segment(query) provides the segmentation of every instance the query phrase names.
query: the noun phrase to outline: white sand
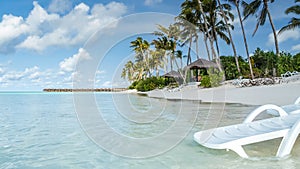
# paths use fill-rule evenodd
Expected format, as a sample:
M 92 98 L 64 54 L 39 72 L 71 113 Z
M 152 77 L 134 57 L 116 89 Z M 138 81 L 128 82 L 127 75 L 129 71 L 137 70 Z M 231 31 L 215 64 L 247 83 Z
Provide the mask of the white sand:
M 216 88 L 205 89 L 201 89 L 196 87 L 185 87 L 179 91 L 172 92 L 165 90 L 157 90 L 151 91 L 147 93 L 149 97 L 172 99 L 200 100 L 203 102 L 215 102 L 238 103 L 250 105 L 255 105 L 270 104 L 283 105 L 292 104 L 300 95 L 300 81 L 297 82 L 283 84 L 267 86 L 259 86 L 253 87 L 237 88 L 231 85 L 226 85 Z

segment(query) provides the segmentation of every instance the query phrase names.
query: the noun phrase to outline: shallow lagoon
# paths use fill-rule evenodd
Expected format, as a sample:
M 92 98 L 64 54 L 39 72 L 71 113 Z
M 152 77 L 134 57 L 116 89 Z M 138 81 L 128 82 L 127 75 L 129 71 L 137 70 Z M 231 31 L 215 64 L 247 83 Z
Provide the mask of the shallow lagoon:
M 193 133 L 206 128 L 238 123 L 242 122 L 246 115 L 256 107 L 237 104 L 219 104 L 212 104 L 189 101 L 170 101 L 155 99 L 134 95 L 121 94 L 99 93 L 94 96 L 103 119 L 117 132 L 131 138 L 153 138 L 161 134 L 175 123 L 182 114 L 187 118 L 178 129 L 187 128 L 191 126 L 181 142 L 174 144 L 173 140 L 158 140 L 156 144 L 170 143 L 171 147 L 168 151 L 162 150 L 160 154 L 147 158 L 129 158 L 112 154 L 90 139 L 80 124 L 76 112 L 73 94 L 69 93 L 8 93 L 0 93 L 0 168 L 72 168 L 98 168 L 102 169 L 129 168 L 137 169 L 144 168 L 196 169 L 245 168 L 261 168 L 292 169 L 300 167 L 300 145 L 298 140 L 289 158 L 279 160 L 273 157 L 281 140 L 274 140 L 252 145 L 246 146 L 246 151 L 253 158 L 247 159 L 242 159 L 232 152 L 208 149 L 199 145 L 193 141 Z M 111 140 L 108 133 L 106 138 L 102 138 L 107 142 L 112 143 L 116 149 L 122 149 L 123 144 L 116 144 L 115 140 Z M 156 145 L 146 145 L 142 151 L 151 151 Z M 130 116 L 132 112 L 139 113 L 138 116 Z M 137 117 L 136 119 L 130 121 L 130 117 Z M 176 137 L 176 130 L 172 136 Z

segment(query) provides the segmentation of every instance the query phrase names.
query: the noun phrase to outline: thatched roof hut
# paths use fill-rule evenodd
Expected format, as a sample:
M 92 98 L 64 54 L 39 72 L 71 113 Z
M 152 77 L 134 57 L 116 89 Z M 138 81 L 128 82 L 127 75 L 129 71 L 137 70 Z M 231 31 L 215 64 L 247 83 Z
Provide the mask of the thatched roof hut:
M 171 71 L 161 76 L 167 79 L 167 83 L 169 83 L 173 81 L 175 81 L 180 84 L 184 83 L 183 82 L 183 78 L 179 72 L 175 71 Z
M 196 81 L 194 82 L 200 82 L 202 78 L 199 74 L 200 73 L 199 70 L 206 69 L 206 70 L 210 68 L 214 68 L 218 69 L 218 65 L 215 62 L 209 61 L 205 59 L 199 59 L 186 66 L 185 69 L 188 70 L 196 70 L 196 74 L 193 78 L 192 76 L 190 80 L 192 82 Z
M 201 58 L 197 60 L 188 65 L 187 68 L 192 69 L 196 69 L 207 68 L 205 69 L 213 67 L 214 68 L 218 68 L 218 66 L 215 62 L 209 61 L 205 59 L 201 59 Z
M 173 78 L 177 79 L 178 78 L 182 78 L 179 72 L 173 70 L 163 75 L 162 76 L 162 77 L 169 78 Z

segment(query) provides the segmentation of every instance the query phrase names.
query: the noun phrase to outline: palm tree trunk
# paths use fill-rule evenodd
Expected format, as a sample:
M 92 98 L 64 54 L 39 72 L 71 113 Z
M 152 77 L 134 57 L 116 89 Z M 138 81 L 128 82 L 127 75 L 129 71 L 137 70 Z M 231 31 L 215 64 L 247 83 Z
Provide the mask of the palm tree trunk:
M 271 25 L 274 37 L 275 46 L 276 50 L 276 55 L 279 56 L 280 56 L 280 54 L 278 42 L 276 30 L 273 22 L 272 19 L 271 15 L 268 9 L 267 8 L 267 12 L 269 20 L 269 21 Z
M 164 70 L 166 74 L 168 71 L 168 59 L 166 55 L 166 51 L 164 51 L 164 58 L 163 56 L 164 60 Z
M 208 57 L 208 60 L 211 61 L 211 59 L 209 49 L 207 42 L 207 35 L 206 37 L 205 33 L 203 33 L 204 35 L 204 40 L 207 53 Z
M 192 36 L 190 33 L 190 39 L 188 52 L 187 63 L 188 66 L 191 62 L 191 52 L 192 40 Z
M 173 60 L 174 62 L 173 57 L 172 55 L 174 54 L 171 54 L 170 57 L 170 67 L 172 72 L 173 70 Z
M 246 52 L 248 60 L 250 70 L 251 78 L 254 79 L 253 68 L 252 70 L 252 65 L 249 53 L 247 41 L 244 28 L 241 15 L 239 8 L 239 6 L 237 2 L 237 0 L 235 0 L 235 5 L 237 9 L 239 19 L 243 35 L 243 38 Z
M 214 36 L 216 48 L 218 56 L 219 56 L 220 51 L 219 50 L 218 40 L 216 36 L 217 35 Z
M 197 59 L 199 59 L 199 55 L 198 42 L 198 36 L 197 34 L 195 39 L 196 47 L 196 51 Z
M 226 18 L 225 13 L 222 7 L 220 0 L 218 0 L 218 1 L 221 11 L 222 14 L 225 22 L 227 31 L 229 36 L 233 51 L 236 63 L 236 64 L 239 74 L 241 74 L 241 72 L 239 64 L 236 50 L 234 42 L 232 37 L 231 32 L 228 25 L 227 16 Z

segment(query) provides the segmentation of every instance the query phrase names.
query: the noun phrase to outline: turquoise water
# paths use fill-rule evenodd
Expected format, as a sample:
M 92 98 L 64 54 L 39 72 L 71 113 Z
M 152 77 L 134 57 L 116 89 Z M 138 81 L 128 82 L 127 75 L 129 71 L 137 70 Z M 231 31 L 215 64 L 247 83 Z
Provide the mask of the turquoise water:
M 155 146 L 166 143 L 175 144 L 167 151 L 162 150 L 160 154 L 145 158 L 134 158 L 123 157 L 102 149 L 100 145 L 87 134 L 79 122 L 73 95 L 69 93 L 64 94 L 52 93 L 0 93 L 0 169 L 18 168 L 22 169 L 33 168 L 54 169 L 65 168 L 90 168 L 109 169 L 126 168 L 131 169 L 150 168 L 186 169 L 255 168 L 296 169 L 300 164 L 300 145 L 298 140 L 289 158 L 279 160 L 273 157 L 281 140 L 274 140 L 252 145 L 246 146 L 246 150 L 252 158 L 243 160 L 234 153 L 223 150 L 213 150 L 200 146 L 193 141 L 193 133 L 208 127 L 216 125 L 221 126 L 242 122 L 247 113 L 256 107 L 237 104 L 227 104 L 223 110 L 222 105 L 185 101 L 170 101 L 155 99 L 133 95 L 120 94 L 114 95 L 107 93 L 96 94 L 95 98 L 99 111 L 106 122 L 115 131 L 131 138 L 153 138 L 161 134 L 175 123 L 179 116 L 178 112 L 189 118 L 178 129 L 191 127 L 181 141 L 176 144 L 171 140 L 157 141 L 157 145 L 145 145 L 143 151 L 151 151 Z M 117 144 L 107 132 L 107 136 L 103 139 L 117 149 L 125 149 L 127 145 Z M 132 112 L 138 112 L 139 116 L 128 116 Z M 137 117 L 131 120 L 127 117 Z M 214 113 L 219 111 L 221 115 Z

